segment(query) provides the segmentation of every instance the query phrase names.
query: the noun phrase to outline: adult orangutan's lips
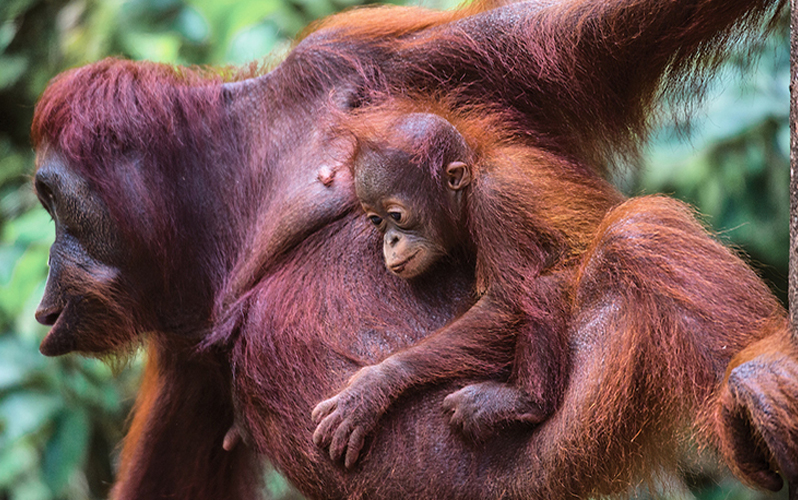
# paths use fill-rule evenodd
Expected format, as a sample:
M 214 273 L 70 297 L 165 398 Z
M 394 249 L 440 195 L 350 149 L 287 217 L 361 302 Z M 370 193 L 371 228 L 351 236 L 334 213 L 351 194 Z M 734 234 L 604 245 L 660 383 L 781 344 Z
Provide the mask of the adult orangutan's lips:
M 50 330 L 42 341 L 39 348 L 41 354 L 50 357 L 63 355 L 71 352 L 77 349 L 77 340 L 73 330 L 75 321 L 73 315 L 74 304 L 71 303 L 56 313 L 52 313 L 55 319 Z
M 393 273 L 399 274 L 403 271 L 406 266 L 420 251 L 417 251 L 404 260 L 397 264 L 392 265 L 390 268 Z

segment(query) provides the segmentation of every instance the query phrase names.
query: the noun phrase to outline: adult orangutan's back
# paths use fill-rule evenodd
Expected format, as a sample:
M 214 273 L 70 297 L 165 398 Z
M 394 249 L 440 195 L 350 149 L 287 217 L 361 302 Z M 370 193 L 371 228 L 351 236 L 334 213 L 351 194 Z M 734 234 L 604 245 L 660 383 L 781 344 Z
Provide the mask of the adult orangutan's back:
M 745 481 L 774 490 L 782 485 L 776 470 L 794 484 L 798 479 L 798 358 L 782 309 L 750 268 L 707 235 L 682 204 L 660 196 L 631 199 L 608 211 L 581 203 L 584 192 L 561 196 L 540 178 L 528 179 L 536 193 L 528 201 L 567 238 L 583 242 L 571 277 L 570 381 L 560 409 L 538 428 L 498 429 L 490 442 L 472 444 L 451 429 L 440 405 L 444 396 L 472 381 L 457 380 L 446 386 L 420 387 L 389 408 L 357 467 L 348 472 L 312 443 L 312 406 L 341 389 L 352 373 L 424 338 L 472 305 L 473 269 L 458 260 L 441 267 L 429 281 L 407 284 L 384 271 L 379 238 L 357 210 L 349 171 L 352 144 L 337 126 L 340 116 L 397 94 L 459 114 L 466 121 L 487 118 L 511 144 L 617 196 L 600 177 L 609 156 L 632 152 L 645 132 L 654 99 L 711 66 L 740 21 L 762 19 L 770 2 L 652 0 L 648 2 L 595 0 L 558 3 L 519 3 L 480 13 L 480 6 L 455 14 L 396 8 L 353 11 L 324 21 L 270 74 L 233 83 L 188 69 L 179 72 L 159 65 L 108 60 L 64 74 L 51 84 L 38 106 L 33 131 L 37 152 L 36 191 L 57 222 L 50 277 L 36 319 L 53 327 L 40 348 L 47 355 L 125 350 L 147 331 L 149 361 L 114 492 L 115 498 L 251 498 L 258 487 L 258 453 L 267 457 L 312 498 L 554 498 L 623 492 L 633 481 L 672 463 L 683 431 L 691 428 Z M 578 214 L 591 211 L 600 224 L 576 224 Z M 496 185 L 495 196 L 519 196 Z M 225 437 L 244 436 L 236 447 Z M 523 174 L 526 165 L 507 163 Z

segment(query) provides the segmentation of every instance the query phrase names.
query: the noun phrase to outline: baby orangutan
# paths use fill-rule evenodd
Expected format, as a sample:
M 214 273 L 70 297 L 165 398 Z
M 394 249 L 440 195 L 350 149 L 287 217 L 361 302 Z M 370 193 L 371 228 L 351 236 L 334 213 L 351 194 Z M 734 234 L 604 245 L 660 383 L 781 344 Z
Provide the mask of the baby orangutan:
M 343 458 L 347 468 L 355 464 L 368 434 L 393 400 L 413 386 L 469 376 L 488 379 L 448 395 L 443 404 L 452 424 L 471 440 L 487 440 L 496 426 L 540 423 L 555 410 L 563 392 L 569 359 L 565 336 L 568 284 L 573 273 L 569 258 L 573 243 L 565 240 L 535 201 L 541 183 L 586 184 L 579 188 L 591 192 L 589 184 L 595 182 L 560 167 L 557 173 L 542 154 L 527 147 L 504 146 L 495 151 L 477 153 L 453 124 L 436 114 L 408 113 L 394 116 L 384 111 L 387 116 L 369 117 L 368 123 L 382 123 L 381 129 L 360 137 L 354 168 L 355 192 L 368 218 L 383 236 L 383 250 L 386 267 L 397 276 L 411 281 L 433 279 L 435 265 L 442 259 L 458 255 L 475 267 L 477 302 L 461 316 L 416 345 L 396 353 L 376 365 L 364 367 L 352 377 L 346 390 L 316 406 L 311 416 L 318 425 L 313 437 L 317 446 L 328 447 L 332 460 Z M 602 198 L 597 188 L 597 202 L 608 206 L 616 201 Z
M 422 152 L 418 155 L 436 154 L 436 158 L 429 158 L 435 165 L 413 163 L 414 152 L 388 147 L 383 151 L 362 150 L 355 163 L 355 188 L 357 197 L 367 217 L 383 235 L 383 252 L 387 269 L 400 278 L 411 279 L 423 275 L 437 262 L 459 247 L 472 249 L 465 214 L 465 191 L 471 181 L 471 169 L 462 159 L 470 162 L 473 155 L 462 138 L 451 125 L 434 115 L 409 115 L 396 127 L 401 139 L 417 142 L 428 140 L 439 150 Z

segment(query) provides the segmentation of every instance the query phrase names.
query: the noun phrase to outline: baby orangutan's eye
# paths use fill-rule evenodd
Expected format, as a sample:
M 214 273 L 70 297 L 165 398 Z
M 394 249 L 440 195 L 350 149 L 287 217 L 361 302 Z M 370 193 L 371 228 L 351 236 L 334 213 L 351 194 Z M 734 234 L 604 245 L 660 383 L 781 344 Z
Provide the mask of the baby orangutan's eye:
M 400 222 L 402 218 L 402 214 L 399 212 L 389 212 L 388 214 L 394 221 L 399 222 Z
M 382 224 L 383 219 L 380 217 L 376 215 L 372 215 L 367 218 L 373 223 L 371 224 L 373 224 L 378 227 Z

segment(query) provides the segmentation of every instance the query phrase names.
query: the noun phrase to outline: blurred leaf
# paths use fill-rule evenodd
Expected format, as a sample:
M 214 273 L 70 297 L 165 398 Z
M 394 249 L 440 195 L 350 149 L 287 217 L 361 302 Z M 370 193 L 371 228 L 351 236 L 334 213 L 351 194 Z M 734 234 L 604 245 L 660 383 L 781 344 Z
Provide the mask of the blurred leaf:
M 0 68 L 3 68 L 0 72 L 0 90 L 2 90 L 16 84 L 28 68 L 28 61 L 24 56 L 18 55 L 4 55 L 0 57 Z
M 14 316 L 20 313 L 24 305 L 47 274 L 48 245 L 44 244 L 30 245 L 15 264 L 11 278 L 5 286 L 0 286 L 0 310 L 7 314 Z
M 38 346 L 49 328 L 38 323 L 35 318 L 35 313 L 44 291 L 46 276 L 43 275 L 37 286 L 33 288 L 27 299 L 23 304 L 21 309 L 14 321 L 13 326 L 16 336 L 25 347 L 33 352 L 37 358 L 44 366 L 51 365 L 38 351 Z
M 4 0 L 4 2 L 0 4 L 0 19 L 4 20 L 9 19 L 14 19 L 25 11 L 32 7 L 38 0 Z
M 33 446 L 23 440 L 3 448 L 0 452 L 0 489 L 14 484 L 16 479 L 27 470 L 38 467 L 38 454 Z
M 266 488 L 273 498 L 280 498 L 289 495 L 294 489 L 286 480 L 284 477 L 271 467 L 268 467 L 265 478 Z
M 42 207 L 37 207 L 7 224 L 3 229 L 2 236 L 2 241 L 13 242 L 18 245 L 28 245 L 32 243 L 44 243 L 49 247 L 54 238 L 55 231 L 53 222 L 49 214 Z
M 28 172 L 32 164 L 32 155 L 17 151 L 7 137 L 0 136 L 0 185 Z
M 18 246 L 0 246 L 0 286 L 8 285 L 9 282 L 16 263 L 25 250 Z
M 152 60 L 152 61 L 168 63 L 177 61 L 181 42 L 177 35 L 173 34 L 155 34 L 131 32 L 121 35 L 127 50 L 134 58 Z
M 164 31 L 178 14 L 183 6 L 182 0 L 130 0 L 121 4 L 121 14 L 127 21 L 131 21 L 140 28 L 145 27 L 152 31 Z
M 0 337 L 0 392 L 5 391 L 16 386 L 20 385 L 34 375 L 36 370 L 41 369 L 45 363 L 45 359 L 35 351 L 31 351 L 29 347 L 21 344 L 17 339 L 12 336 Z
M 205 42 L 209 38 L 210 32 L 210 28 L 206 20 L 199 11 L 191 7 L 187 7 L 182 9 L 175 21 L 175 27 L 180 34 L 191 43 L 198 44 Z
M 27 477 L 12 487 L 10 500 L 48 500 L 52 498 L 50 491 L 42 480 L 37 476 Z
M 308 14 L 311 19 L 316 19 L 333 14 L 337 10 L 330 0 L 296 0 L 296 3 L 300 5 L 303 9 Z
M 57 421 L 55 436 L 49 440 L 45 449 L 44 462 L 44 477 L 47 484 L 53 492 L 59 495 L 66 486 L 72 474 L 83 466 L 87 454 L 90 434 L 90 420 L 85 410 L 80 407 L 63 413 Z
M 250 61 L 262 58 L 268 54 L 274 47 L 278 39 L 278 30 L 274 23 L 267 21 L 241 31 L 236 35 L 232 41 L 226 58 L 236 64 L 243 64 Z
M 0 438 L 0 445 L 6 446 L 24 435 L 39 431 L 44 426 L 48 424 L 51 418 L 60 406 L 60 399 L 54 395 L 35 392 L 14 392 L 0 400 L 0 425 L 2 425 L 3 432 Z
M 15 23 L 11 20 L 7 20 L 0 25 L 0 53 L 2 53 L 12 41 L 17 32 L 17 27 Z M 5 18 L 0 17 L 1 20 Z

